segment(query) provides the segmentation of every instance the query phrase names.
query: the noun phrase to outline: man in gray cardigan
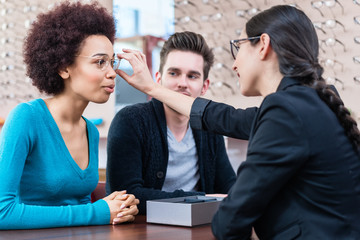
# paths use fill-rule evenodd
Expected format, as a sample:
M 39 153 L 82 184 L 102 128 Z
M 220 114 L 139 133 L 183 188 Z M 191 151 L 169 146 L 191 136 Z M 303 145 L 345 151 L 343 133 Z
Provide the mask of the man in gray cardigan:
M 146 214 L 146 200 L 218 193 L 226 194 L 237 178 L 230 164 L 225 148 L 223 136 L 198 130 L 193 130 L 189 124 L 189 119 L 153 98 L 150 102 L 137 104 L 124 108 L 115 115 L 110 127 L 108 137 L 107 186 L 107 193 L 126 189 L 130 193 L 135 195 L 140 201 L 139 208 L 140 214 Z M 158 83 L 186 95 L 197 97 L 205 94 L 209 86 L 208 73 L 214 61 L 214 55 L 201 35 L 191 32 L 180 32 L 173 35 L 166 41 L 160 54 L 160 67 L 155 76 Z

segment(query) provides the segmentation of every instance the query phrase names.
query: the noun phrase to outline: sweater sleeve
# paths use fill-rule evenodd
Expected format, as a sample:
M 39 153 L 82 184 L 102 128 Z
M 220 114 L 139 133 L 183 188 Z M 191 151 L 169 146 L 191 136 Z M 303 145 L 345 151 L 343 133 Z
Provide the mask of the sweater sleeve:
M 19 191 L 21 179 L 24 173 L 24 167 L 26 163 L 28 154 L 32 152 L 34 148 L 45 147 L 47 146 L 37 146 L 36 138 L 34 129 L 36 125 L 36 121 L 39 116 L 35 113 L 33 108 L 27 104 L 20 104 L 10 113 L 2 129 L 0 137 L 0 230 L 19 229 L 46 228 L 71 226 L 109 224 L 110 218 L 110 214 L 108 206 L 104 200 L 100 200 L 93 204 L 89 203 L 76 205 L 49 206 L 47 199 L 43 200 L 46 204 L 31 205 L 22 203 L 19 195 Z
M 157 189 L 151 186 L 147 186 L 143 178 L 143 174 L 148 173 L 155 167 L 146 165 L 143 141 L 151 141 L 150 137 L 142 140 L 144 131 L 141 124 L 142 111 L 141 116 L 136 114 L 129 107 L 123 109 L 117 113 L 112 122 L 109 130 L 108 139 L 108 146 L 107 175 L 107 194 L 108 194 L 114 191 L 127 190 L 127 192 L 135 195 L 140 200 L 140 204 L 138 206 L 140 214 L 146 214 L 146 201 L 154 199 L 172 198 L 185 196 L 198 195 L 204 195 L 204 192 L 186 192 L 180 189 L 168 192 Z M 150 164 L 158 164 L 159 159 L 149 159 Z M 158 149 L 151 149 L 154 151 L 161 151 Z M 144 117 L 149 117 L 146 113 Z M 157 177 L 155 171 L 154 178 Z

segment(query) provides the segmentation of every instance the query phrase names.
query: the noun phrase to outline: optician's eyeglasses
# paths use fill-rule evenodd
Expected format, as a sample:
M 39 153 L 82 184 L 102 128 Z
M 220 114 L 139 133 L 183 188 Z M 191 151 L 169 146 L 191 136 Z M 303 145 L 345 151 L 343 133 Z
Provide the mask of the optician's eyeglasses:
M 244 38 L 242 39 L 230 40 L 230 47 L 233 58 L 236 59 L 237 52 L 238 52 L 240 48 L 240 44 L 245 41 L 257 39 L 261 38 L 259 37 L 261 36 L 258 36 L 254 37 Z
M 120 60 L 122 60 L 117 58 L 109 59 L 111 58 L 107 55 L 96 56 L 92 56 L 76 55 L 79 57 L 83 57 L 87 58 L 96 59 L 97 60 L 96 64 L 97 64 L 99 69 L 103 71 L 106 70 L 109 65 L 115 70 L 117 70 L 120 64 Z

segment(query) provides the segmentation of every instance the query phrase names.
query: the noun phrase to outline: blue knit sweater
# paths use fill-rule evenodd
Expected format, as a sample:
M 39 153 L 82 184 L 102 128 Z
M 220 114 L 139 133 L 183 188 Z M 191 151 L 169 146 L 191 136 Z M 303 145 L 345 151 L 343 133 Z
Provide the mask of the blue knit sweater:
M 72 158 L 57 126 L 43 99 L 38 99 L 27 103 L 19 104 L 9 115 L 1 132 L 0 139 L 0 229 L 17 229 L 44 228 L 83 225 L 109 224 L 110 218 L 110 212 L 107 204 L 104 200 L 100 200 L 95 203 L 90 203 L 90 195 L 97 185 L 98 179 L 98 147 L 99 135 L 95 126 L 86 119 L 89 145 L 89 164 L 85 171 L 81 169 Z

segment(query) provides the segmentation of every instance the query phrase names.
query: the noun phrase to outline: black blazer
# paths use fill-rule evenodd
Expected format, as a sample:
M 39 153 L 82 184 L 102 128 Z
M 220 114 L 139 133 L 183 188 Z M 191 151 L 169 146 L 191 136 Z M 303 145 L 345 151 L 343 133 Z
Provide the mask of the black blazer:
M 252 226 L 261 240 L 266 239 L 360 239 L 360 155 L 354 149 L 335 115 L 330 109 L 319 97 L 314 89 L 302 85 L 293 78 L 284 78 L 281 82 L 276 93 L 268 95 L 263 101 L 257 112 L 251 127 L 247 158 L 239 167 L 237 180 L 229 193 L 228 197 L 224 199 L 212 222 L 213 233 L 219 239 L 250 239 Z M 196 121 L 197 126 L 216 132 L 228 132 L 232 129 L 239 132 L 235 134 L 242 135 L 246 134 L 251 116 L 251 110 L 244 110 L 240 111 L 226 105 L 198 99 L 193 104 L 191 123 Z M 229 122 L 235 122 L 240 125 L 237 130 Z

